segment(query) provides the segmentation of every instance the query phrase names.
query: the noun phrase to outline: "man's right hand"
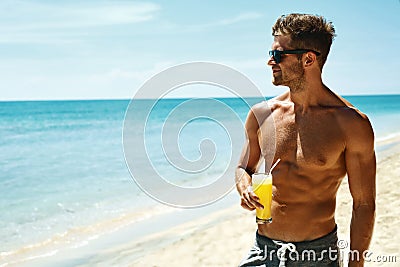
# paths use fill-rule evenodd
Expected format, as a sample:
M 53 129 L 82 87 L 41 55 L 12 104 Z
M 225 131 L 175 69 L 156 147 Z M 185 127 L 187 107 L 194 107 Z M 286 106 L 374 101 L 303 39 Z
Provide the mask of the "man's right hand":
M 260 201 L 258 196 L 253 191 L 251 186 L 249 186 L 244 190 L 242 191 L 241 196 L 241 206 L 244 208 L 248 210 L 253 210 L 256 208 L 262 209 L 264 208 L 262 204 L 258 201 Z

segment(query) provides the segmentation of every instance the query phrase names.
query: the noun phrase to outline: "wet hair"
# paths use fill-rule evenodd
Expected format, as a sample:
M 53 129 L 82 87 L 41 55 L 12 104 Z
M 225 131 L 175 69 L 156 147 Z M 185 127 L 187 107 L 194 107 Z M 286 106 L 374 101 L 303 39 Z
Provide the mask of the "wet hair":
M 278 19 L 272 29 L 272 36 L 289 35 L 291 40 L 289 44 L 293 49 L 308 49 L 320 52 L 321 56 L 316 57 L 321 70 L 327 59 L 333 39 L 336 36 L 334 27 L 331 22 L 327 22 L 324 17 L 316 15 L 293 13 L 295 14 L 283 15 Z

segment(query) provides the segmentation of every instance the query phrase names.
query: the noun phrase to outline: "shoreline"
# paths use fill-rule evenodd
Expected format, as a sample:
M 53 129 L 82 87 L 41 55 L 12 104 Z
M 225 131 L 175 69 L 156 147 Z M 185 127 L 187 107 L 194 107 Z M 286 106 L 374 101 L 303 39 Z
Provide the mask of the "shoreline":
M 232 191 L 223 199 L 205 208 L 186 210 L 179 210 L 164 206 L 159 208 L 165 211 L 152 216 L 147 216 L 141 220 L 129 221 L 129 217 L 120 225 L 109 225 L 109 228 L 116 227 L 116 229 L 105 229 L 98 236 L 88 240 L 80 240 L 82 244 L 71 247 L 61 243 L 56 250 L 46 250 L 38 256 L 27 257 L 26 261 L 17 261 L 13 264 L 3 263 L 3 254 L 0 258 L 0 266 L 51 266 L 57 262 L 57 266 L 69 266 L 74 265 L 85 266 L 100 265 L 109 266 L 113 265 L 134 266 L 181 266 L 183 261 L 190 266 L 197 263 L 201 266 L 214 265 L 217 261 L 219 266 L 230 266 L 237 265 L 240 260 L 248 251 L 253 243 L 256 227 L 253 214 L 248 211 L 241 209 L 236 191 Z M 392 184 L 397 182 L 390 178 L 396 177 L 396 170 L 400 171 L 397 162 L 400 162 L 400 136 L 395 134 L 393 138 L 378 142 L 376 146 L 378 167 L 377 172 L 377 216 L 374 237 L 371 246 L 371 250 L 381 253 L 397 253 L 398 244 L 392 241 L 395 228 L 400 226 L 400 213 L 396 215 L 381 215 L 383 211 L 391 214 L 390 207 L 397 204 L 400 195 L 389 191 L 396 186 Z M 347 178 L 344 178 L 338 193 L 336 221 L 339 227 L 338 238 L 348 241 L 351 209 L 351 197 L 348 191 Z M 221 262 L 220 255 L 226 255 L 228 259 Z M 386 197 L 380 200 L 380 194 Z M 393 229 L 390 234 L 387 229 Z

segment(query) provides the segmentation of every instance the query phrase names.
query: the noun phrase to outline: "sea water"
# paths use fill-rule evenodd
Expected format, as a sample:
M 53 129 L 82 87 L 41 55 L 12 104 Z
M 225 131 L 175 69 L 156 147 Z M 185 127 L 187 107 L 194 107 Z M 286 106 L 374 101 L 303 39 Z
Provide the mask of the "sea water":
M 150 207 L 158 202 L 142 192 L 131 176 L 125 163 L 122 135 L 125 112 L 130 102 L 126 100 L 104 100 L 88 101 L 42 101 L 0 102 L 0 217 L 0 265 L 27 255 L 33 258 L 37 250 L 51 254 L 57 244 L 64 245 L 84 246 L 86 241 L 122 225 L 151 215 Z M 171 183 L 182 186 L 199 186 L 213 182 L 221 172 L 226 171 L 228 161 L 237 160 L 239 155 L 230 155 L 231 146 L 228 129 L 233 129 L 242 134 L 244 142 L 243 123 L 251 105 L 263 100 L 254 98 L 245 100 L 237 98 L 222 98 L 207 103 L 199 102 L 189 107 L 191 113 L 198 114 L 197 120 L 188 121 L 180 121 L 189 110 L 178 112 L 170 123 L 176 123 L 180 127 L 179 136 L 161 132 L 166 122 L 174 110 L 189 99 L 163 99 L 157 102 L 152 111 L 148 114 L 145 126 L 147 155 L 137 155 L 138 160 L 150 160 L 158 167 L 157 171 L 165 174 Z M 388 140 L 400 133 L 400 95 L 388 96 L 350 96 L 346 98 L 369 117 L 373 126 L 377 140 Z M 175 175 L 176 169 L 171 168 L 171 162 L 164 157 L 162 134 L 165 140 L 178 143 L 176 153 L 191 161 L 197 161 L 205 151 L 201 148 L 202 141 L 206 139 L 212 140 L 214 157 L 212 167 L 193 176 Z M 230 107 L 236 117 L 226 115 L 226 107 Z M 146 100 L 138 100 L 133 104 L 146 106 Z M 204 111 L 207 111 L 207 116 L 203 116 Z

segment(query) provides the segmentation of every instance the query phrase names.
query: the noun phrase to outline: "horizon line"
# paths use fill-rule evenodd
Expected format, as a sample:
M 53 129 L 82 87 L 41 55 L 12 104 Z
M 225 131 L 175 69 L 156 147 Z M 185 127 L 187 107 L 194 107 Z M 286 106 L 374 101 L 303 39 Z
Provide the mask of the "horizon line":
M 53 102 L 60 101 L 130 101 L 134 98 L 70 98 L 60 99 L 54 98 L 56 99 L 3 99 L 5 100 L 0 99 L 0 102 L 47 102 L 55 101 Z M 226 99 L 239 99 L 244 98 L 242 99 L 257 98 L 272 98 L 278 95 L 274 95 L 272 96 L 249 96 L 239 97 L 225 96 L 227 97 L 221 96 L 217 96 L 185 97 L 169 97 L 161 98 L 159 99 L 172 100 L 186 99 L 201 98 Z M 390 94 L 344 94 L 339 96 L 346 97 L 353 97 L 384 96 L 399 96 L 400 94 L 394 94 L 388 93 Z M 139 98 L 135 100 L 154 100 L 159 98 L 152 98 Z

